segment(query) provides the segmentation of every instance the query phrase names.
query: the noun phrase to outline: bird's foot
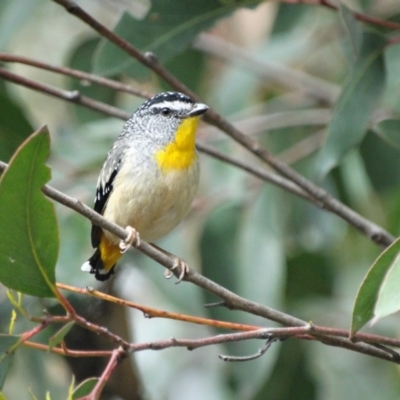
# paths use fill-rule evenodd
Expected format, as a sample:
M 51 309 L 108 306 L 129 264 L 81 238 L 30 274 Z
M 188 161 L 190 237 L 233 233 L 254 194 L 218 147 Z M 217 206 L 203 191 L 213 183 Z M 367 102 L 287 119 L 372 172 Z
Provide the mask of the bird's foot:
M 139 234 L 133 227 L 129 226 L 125 228 L 127 232 L 127 236 L 125 240 L 121 240 L 119 244 L 120 251 L 122 254 L 126 252 L 131 246 L 138 247 L 140 244 L 140 239 Z
M 174 257 L 174 261 L 173 266 L 172 268 L 165 271 L 164 273 L 165 279 L 169 279 L 174 275 L 172 271 L 177 268 L 180 268 L 181 271 L 179 275 L 178 280 L 176 283 L 177 284 L 181 282 L 185 276 L 189 271 L 189 267 L 187 263 L 181 259 L 175 256 L 172 257 Z

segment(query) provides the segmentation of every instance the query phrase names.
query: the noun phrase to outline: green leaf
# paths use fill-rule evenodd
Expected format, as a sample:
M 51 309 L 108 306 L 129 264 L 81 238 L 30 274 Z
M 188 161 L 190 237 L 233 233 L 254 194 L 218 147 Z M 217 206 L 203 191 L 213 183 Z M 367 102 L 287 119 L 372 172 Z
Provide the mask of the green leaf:
M 196 92 L 200 92 L 204 87 L 202 78 L 205 74 L 205 68 L 206 66 L 204 53 L 194 49 L 187 49 L 187 50 L 165 63 L 165 67 L 182 82 L 191 89 Z M 160 78 L 161 87 L 165 90 L 169 90 L 171 87 Z
M 22 108 L 9 97 L 0 87 L 0 105 L 1 103 L 0 112 L 0 159 L 3 161 L 8 161 L 21 143 L 26 139 L 33 130 L 30 123 L 28 121 Z
M 70 53 L 72 54 L 68 63 L 69 67 L 83 71 L 90 72 L 92 67 L 92 57 L 100 41 L 98 38 L 91 38 L 83 42 L 79 42 L 78 46 Z M 115 90 L 107 87 L 95 84 L 88 84 L 77 79 L 69 78 L 68 88 L 72 90 L 78 90 L 83 95 L 114 106 L 117 93 Z M 97 111 L 86 108 L 76 104 L 70 104 L 70 106 L 73 110 L 78 118 L 83 123 L 107 118 L 109 117 Z
M 78 385 L 74 391 L 73 395 L 72 400 L 76 400 L 80 399 L 85 396 L 89 395 L 98 382 L 98 378 L 89 378 Z
M 202 271 L 205 276 L 232 291 L 237 292 L 237 277 L 238 261 L 237 257 L 238 237 L 237 237 L 241 215 L 241 205 L 237 202 L 229 202 L 214 209 L 209 215 L 205 223 L 200 242 L 200 250 L 202 265 Z M 209 311 L 213 318 L 222 319 L 227 315 L 226 310 L 220 307 L 214 307 L 209 309 Z M 205 294 L 207 302 L 215 301 L 215 297 L 207 292 Z
M 50 169 L 44 164 L 49 154 L 50 137 L 46 128 L 42 128 L 30 136 L 20 147 L 11 160 L 9 167 L 0 180 L 0 280 L 5 286 L 20 292 L 39 297 L 54 297 L 56 292 L 55 281 L 55 267 L 57 259 L 59 246 L 58 231 L 54 206 L 44 195 L 41 189 L 50 178 Z
M 396 190 L 399 188 L 400 172 L 400 162 L 399 151 L 394 147 L 389 145 L 386 140 L 382 140 L 378 135 L 373 132 L 369 131 L 360 147 L 361 153 L 367 174 L 375 189 L 379 193 L 387 192 L 389 190 Z
M 184 0 L 153 0 L 150 12 L 143 20 L 136 20 L 127 13 L 123 15 L 114 29 L 115 33 L 126 40 L 140 50 L 153 52 L 162 63 L 175 56 L 185 50 L 196 36 L 201 32 L 212 27 L 217 20 L 227 16 L 238 8 L 243 6 L 247 7 L 257 5 L 262 0 L 234 1 L 223 2 L 219 0 L 188 1 Z M 126 72 L 138 79 L 145 79 L 148 75 L 148 70 L 122 50 L 115 45 L 108 41 L 103 41 L 94 60 L 94 72 L 103 75 L 109 75 Z
M 296 3 L 287 4 L 280 2 L 276 4 L 278 8 L 274 23 L 273 29 L 270 35 L 282 35 L 289 32 L 293 32 L 301 22 L 305 19 L 305 15 L 310 11 L 310 7 L 304 4 Z
M 354 56 L 358 57 L 360 52 L 362 41 L 362 30 L 360 22 L 356 19 L 353 13 L 350 9 L 340 2 L 338 3 L 340 16 L 346 31 L 349 37 Z
M 321 151 L 317 164 L 317 170 L 320 178 L 322 178 L 344 158 L 348 153 L 352 149 L 360 143 L 364 137 L 370 117 L 383 92 L 385 81 L 385 69 L 384 60 L 382 52 L 386 41 L 384 37 L 376 33 L 368 32 L 364 32 L 363 41 L 360 56 L 354 67 L 349 80 L 336 104 L 331 122 L 329 127 L 326 141 Z
M 353 308 L 351 332 L 354 334 L 376 315 L 375 310 L 382 285 L 388 272 L 397 262 L 398 255 L 400 251 L 400 237 L 379 256 L 368 272 L 358 291 L 354 306 Z M 386 296 L 380 307 L 387 305 L 389 300 Z
M 72 321 L 66 324 L 53 335 L 49 340 L 49 351 L 59 344 L 64 340 L 64 338 L 69 332 L 74 325 L 74 321 Z
M 0 392 L 0 400 L 7 400 L 7 399 L 4 394 Z
M 268 185 L 264 185 L 253 202 L 250 203 L 243 213 L 239 235 L 238 246 L 238 269 L 236 275 L 237 294 L 260 304 L 264 304 L 276 309 L 282 309 L 282 292 L 286 283 L 286 268 L 283 247 L 283 222 L 281 216 L 285 219 L 286 203 L 278 189 Z M 251 393 L 256 391 L 271 374 L 278 356 L 279 346 L 274 345 L 268 351 L 268 360 L 259 359 L 250 363 L 244 371 L 239 362 L 231 366 L 231 373 L 241 393 Z M 261 347 L 260 343 L 247 341 L 240 344 L 240 351 L 237 344 L 228 347 L 233 354 L 251 354 L 256 351 L 256 346 Z M 265 324 L 265 320 L 252 315 L 246 314 L 240 316 L 240 321 L 253 325 Z M 270 320 L 268 326 L 274 325 Z
M 379 135 L 381 137 L 388 143 L 395 148 L 400 149 L 400 119 L 388 119 L 380 122 L 373 128 Z
M 400 293 L 399 289 L 398 284 L 400 280 L 400 262 L 399 253 L 397 255 L 385 276 L 380 288 L 374 311 L 375 316 L 374 321 L 380 319 L 396 312 L 400 310 Z
M 12 357 L 14 353 L 13 350 L 13 346 L 17 344 L 21 337 L 15 336 L 10 335 L 0 334 L 0 389 L 4 388 L 3 387 L 8 370 Z

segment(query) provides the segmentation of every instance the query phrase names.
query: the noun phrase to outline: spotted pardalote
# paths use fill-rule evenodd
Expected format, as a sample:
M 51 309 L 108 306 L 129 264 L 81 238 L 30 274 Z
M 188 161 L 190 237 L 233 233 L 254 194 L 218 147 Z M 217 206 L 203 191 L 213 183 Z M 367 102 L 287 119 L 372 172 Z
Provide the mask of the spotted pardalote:
M 152 242 L 166 235 L 179 224 L 188 212 L 197 190 L 199 179 L 199 165 L 195 145 L 195 138 L 199 117 L 209 109 L 205 104 L 195 102 L 188 96 L 175 92 L 167 92 L 156 95 L 144 103 L 139 108 L 125 124 L 120 135 L 109 152 L 99 175 L 94 206 L 94 210 L 103 215 L 107 219 L 123 227 L 133 227 L 138 238 L 148 242 Z M 95 251 L 88 261 L 83 264 L 81 269 L 95 275 L 96 279 L 103 281 L 110 277 L 125 245 L 113 234 L 93 224 L 91 234 L 92 245 Z

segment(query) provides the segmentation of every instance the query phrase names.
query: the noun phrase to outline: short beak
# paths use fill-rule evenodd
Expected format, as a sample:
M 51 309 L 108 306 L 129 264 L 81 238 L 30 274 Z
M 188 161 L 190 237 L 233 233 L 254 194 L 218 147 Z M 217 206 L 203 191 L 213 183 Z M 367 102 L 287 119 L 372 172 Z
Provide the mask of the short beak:
M 209 108 L 207 105 L 200 103 L 196 103 L 193 108 L 187 115 L 188 118 L 192 117 L 199 116 L 205 113 Z

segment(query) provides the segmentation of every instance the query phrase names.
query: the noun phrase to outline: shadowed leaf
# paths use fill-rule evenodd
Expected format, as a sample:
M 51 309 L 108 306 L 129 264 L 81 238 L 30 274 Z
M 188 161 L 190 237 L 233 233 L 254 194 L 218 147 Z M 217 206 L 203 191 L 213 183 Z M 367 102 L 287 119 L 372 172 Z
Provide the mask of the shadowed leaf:
M 8 370 L 11 359 L 13 355 L 12 347 L 18 342 L 20 338 L 19 336 L 15 336 L 0 334 L 0 389 L 2 389 Z
M 388 119 L 382 121 L 378 123 L 374 129 L 379 135 L 381 137 L 388 143 L 393 147 L 400 150 L 400 119 Z
M 376 33 L 365 32 L 363 38 L 360 56 L 354 66 L 349 80 L 345 86 L 343 91 L 335 106 L 332 120 L 329 126 L 327 138 L 319 156 L 317 167 L 319 178 L 321 179 L 345 157 L 349 151 L 359 144 L 362 140 L 367 130 L 367 125 L 370 119 L 371 115 L 383 92 L 385 81 L 385 71 L 384 60 L 382 52 L 386 41 L 384 37 Z
M 64 338 L 68 333 L 74 325 L 74 321 L 72 321 L 66 324 L 53 335 L 49 340 L 49 351 L 53 349 L 53 348 L 61 343 L 64 339 Z

